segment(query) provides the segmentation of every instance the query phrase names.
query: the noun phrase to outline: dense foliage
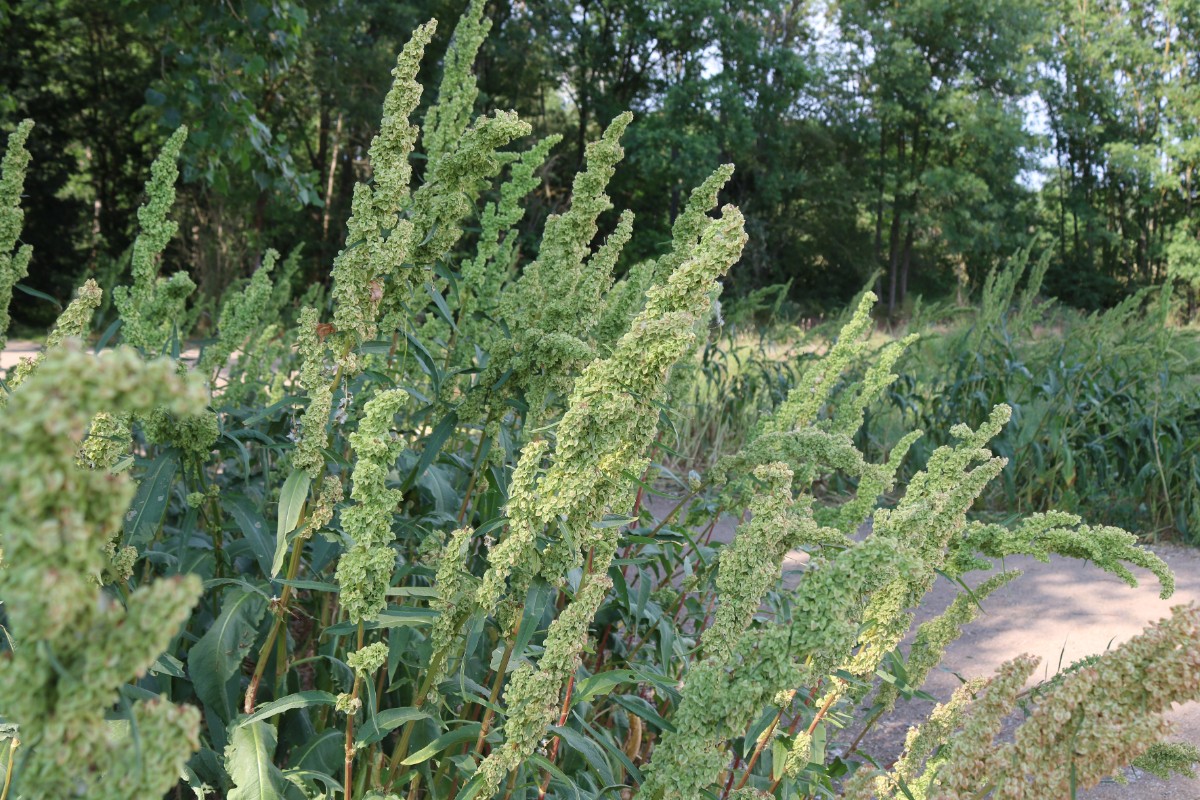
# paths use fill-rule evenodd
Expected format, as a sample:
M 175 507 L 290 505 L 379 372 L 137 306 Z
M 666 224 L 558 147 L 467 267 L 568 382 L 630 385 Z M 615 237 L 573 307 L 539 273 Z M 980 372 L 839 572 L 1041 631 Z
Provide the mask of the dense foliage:
M 739 294 L 791 280 L 791 298 L 808 310 L 838 307 L 877 269 L 885 273 L 876 289 L 893 317 L 911 296 L 981 291 L 987 273 L 1038 230 L 1049 238 L 1048 290 L 1068 304 L 1090 309 L 1115 305 L 1134 287 L 1161 283 L 1168 274 L 1192 285 L 1200 274 L 1196 221 L 1198 10 L 1194 1 L 1144 2 L 1041 0 L 806 0 L 586 0 L 489 0 L 480 33 L 491 32 L 475 57 L 480 93 L 454 115 L 514 108 L 540 138 L 564 137 L 539 170 L 544 180 L 519 228 L 523 250 L 535 249 L 544 216 L 565 210 L 573 175 L 584 162 L 586 144 L 625 109 L 639 116 L 624 138 L 631 155 L 608 191 L 640 221 L 616 268 L 619 275 L 644 258 L 660 255 L 688 193 L 719 162 L 739 165 L 722 196 L 742 209 L 751 237 L 740 270 L 723 280 Z M 0 129 L 7 131 L 28 116 L 43 125 L 30 146 L 40 168 L 28 181 L 26 236 L 40 254 L 29 285 L 63 302 L 86 276 L 114 286 L 127 275 L 145 171 L 161 139 L 186 122 L 192 131 L 180 152 L 183 176 L 170 257 L 201 289 L 193 300 L 207 325 L 223 290 L 253 272 L 268 246 L 285 252 L 304 241 L 299 273 L 309 280 L 326 278 L 325 266 L 344 245 L 355 183 L 364 178 L 383 91 L 378 79 L 414 27 L 428 17 L 457 18 L 467 0 L 236 0 L 202 4 L 187 0 L 16 0 L 0 11 Z M 20 293 L 14 310 L 20 322 L 49 324 L 54 307 Z M 442 29 L 428 44 L 435 63 L 448 46 L 451 31 Z M 434 161 L 432 140 L 414 166 L 419 178 Z M 614 229 L 617 216 L 604 214 L 601 228 Z
M 291 296 L 296 260 L 267 250 L 255 275 L 223 296 L 214 333 L 195 355 L 182 352 L 197 321 L 188 274 L 164 275 L 184 128 L 174 132 L 151 167 L 127 284 L 111 289 L 117 319 L 88 350 L 78 338 L 102 302 L 98 285 L 85 283 L 40 354 L 10 371 L 3 391 L 0 532 L 2 799 L 184 796 L 246 798 L 731 797 L 1046 797 L 1093 784 L 1129 763 L 1182 771 L 1200 752 L 1165 742 L 1161 714 L 1173 702 L 1200 698 L 1200 608 L 1184 605 L 1139 637 L 1067 670 L 1041 692 L 1017 698 L 1035 664 L 1024 657 L 961 689 L 911 735 L 903 758 L 885 769 L 850 740 L 909 698 L 990 592 L 1016 577 L 991 560 L 1017 554 L 1075 556 L 1136 585 L 1130 566 L 1150 571 L 1169 597 L 1173 576 L 1132 534 L 1056 511 L 997 526 L 968 515 L 1007 463 L 989 450 L 1014 412 L 1000 402 L 973 426 L 955 422 L 918 471 L 901 471 L 921 433 L 899 435 L 876 460 L 854 442 L 896 378 L 895 366 L 912 339 L 871 346 L 873 294 L 863 294 L 827 352 L 800 363 L 773 407 L 686 477 L 666 467 L 713 331 L 721 279 L 748 245 L 743 213 L 716 200 L 733 171 L 721 166 L 682 202 L 664 253 L 614 277 L 636 219 L 626 211 L 610 236 L 599 236 L 630 115 L 618 113 L 587 147 L 566 209 L 545 219 L 536 258 L 517 271 L 520 222 L 548 145 L 522 146 L 532 127 L 511 111 L 472 117 L 484 2 L 476 0 L 458 25 L 435 104 L 415 126 L 423 90 L 417 76 L 437 23 L 418 26 L 396 60 L 380 126 L 368 149 L 372 179 L 355 184 L 345 245 L 332 261 L 332 289 Z M 0 189 L 0 286 L 14 286 L 30 257 L 16 247 L 29 125 L 10 139 Z M 920 627 L 912 651 L 900 648 L 918 604 L 941 576 L 974 584 L 944 615 Z M 780 581 L 786 555 L 808 553 L 792 590 Z M 1019 699 L 1028 713 L 1011 738 L 996 738 Z M 740 523 L 731 544 L 710 538 L 722 514 Z M 420 139 L 429 158 L 417 180 L 410 160 Z M 666 497 L 671 510 L 655 516 L 650 497 Z

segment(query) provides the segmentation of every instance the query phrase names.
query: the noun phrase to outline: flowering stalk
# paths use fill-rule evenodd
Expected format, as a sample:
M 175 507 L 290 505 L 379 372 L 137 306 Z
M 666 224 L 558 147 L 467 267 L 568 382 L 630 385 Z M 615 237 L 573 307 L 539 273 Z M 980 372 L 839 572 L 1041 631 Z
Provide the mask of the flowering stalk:
M 140 748 L 113 732 L 107 716 L 121 686 L 143 674 L 164 650 L 188 616 L 202 588 L 194 575 L 139 586 L 121 606 L 97 582 L 108 566 L 107 547 L 121 527 L 135 487 L 127 474 L 77 468 L 78 438 L 100 409 L 126 415 L 164 405 L 182 417 L 203 410 L 207 396 L 202 386 L 177 374 L 174 364 L 163 359 L 147 365 L 128 347 L 94 357 L 68 342 L 48 355 L 37 372 L 12 395 L 7 412 L 0 419 L 9 446 L 0 452 L 0 485 L 22 502 L 0 506 L 0 536 L 9 566 L 0 571 L 0 586 L 15 646 L 0 676 L 0 715 L 21 725 L 20 738 L 30 748 L 17 781 L 18 791 L 29 797 L 109 796 L 160 797 L 175 783 L 186 759 L 198 746 L 199 712 L 162 701 L 141 702 L 130 708 L 129 725 L 140 739 Z
M 29 263 L 32 257 L 32 246 L 27 244 L 14 251 L 22 230 L 24 214 L 19 206 L 30 156 L 25 144 L 33 127 L 33 121 L 26 119 L 9 135 L 3 159 L 0 163 L 0 352 L 5 348 L 10 320 L 9 310 L 14 286 L 27 275 Z
M 366 404 L 358 430 L 348 437 L 356 458 L 352 476 L 351 507 L 341 513 L 343 531 L 353 540 L 353 544 L 339 559 L 335 578 L 340 588 L 340 601 L 351 622 L 358 624 L 374 619 L 386 608 L 386 593 L 395 566 L 396 554 L 391 544 L 394 539 L 392 520 L 395 509 L 404 498 L 401 490 L 387 488 L 387 477 L 403 447 L 403 443 L 392 431 L 394 417 L 407 402 L 408 394 L 399 388 L 379 393 Z
M 260 322 L 260 316 L 269 305 L 273 287 L 270 275 L 280 255 L 275 249 L 267 249 L 261 264 L 245 287 L 239 287 L 229 293 L 221 309 L 217 331 L 217 341 L 205 349 L 199 364 L 199 370 L 215 383 L 218 372 L 225 367 L 231 354 L 249 338 Z
M 505 740 L 480 765 L 477 772 L 483 794 L 494 793 L 505 775 L 530 755 L 557 712 L 559 687 L 577 670 L 590 623 L 611 585 L 607 573 L 616 549 L 615 531 L 590 526 L 610 507 L 628 507 L 621 475 L 627 470 L 639 473 L 646 463 L 642 453 L 653 437 L 658 415 L 651 402 L 663 392 L 667 370 L 694 343 L 694 322 L 708 312 L 713 282 L 737 259 L 745 240 L 740 213 L 726 206 L 720 219 L 710 222 L 695 253 L 663 285 L 651 288 L 646 306 L 609 358 L 592 362 L 577 379 L 568 409 L 558 427 L 554 460 L 538 484 L 538 495 L 509 503 L 513 530 L 527 530 L 555 521 L 564 535 L 556 549 L 559 560 L 537 568 L 553 581 L 565 574 L 563 567 L 582 562 L 581 547 L 591 552 L 590 568 L 576 596 L 550 626 L 539 666 L 521 665 L 514 674 L 504 695 L 506 711 Z M 490 564 L 480 591 L 497 588 L 516 570 L 527 572 L 535 567 L 528 540 L 514 540 L 511 534 L 488 554 Z M 545 449 L 527 449 L 518 468 L 533 472 Z M 479 598 L 485 608 L 493 608 L 498 599 L 486 595 Z M 628 394 L 614 395 L 608 387 L 625 385 Z
M 188 133 L 187 128 L 181 126 L 167 141 L 151 168 L 151 177 L 145 187 L 147 202 L 138 209 L 139 233 L 133 244 L 131 270 L 134 285 L 116 287 L 113 291 L 113 299 L 123 321 L 122 334 L 126 342 L 146 352 L 155 351 L 166 343 L 173 329 L 181 339 L 185 332 L 177 328 L 184 317 L 185 301 L 196 287 L 185 271 L 179 271 L 168 279 L 159 278 L 159 260 L 179 225 L 167 217 L 175 200 L 175 184 L 179 174 L 176 162 Z
M 78 291 L 77 296 L 62 313 L 47 338 L 45 348 L 31 357 L 23 358 L 7 377 L 10 391 L 16 389 L 34 372 L 50 350 L 62 346 L 67 339 L 83 337 L 90 328 L 95 309 L 100 306 L 102 291 L 94 280 L 89 279 Z
M 373 174 L 373 184 L 360 183 L 355 186 L 345 248 L 335 258 L 332 274 L 333 280 L 334 326 L 347 345 L 341 363 L 350 368 L 356 366 L 348 354 L 358 345 L 376 336 L 381 305 L 386 291 L 397 293 L 402 299 L 407 298 L 415 281 L 411 273 L 400 266 L 407 262 L 413 236 L 412 222 L 399 216 L 410 199 L 411 166 L 408 162 L 417 137 L 417 128 L 408 121 L 420 100 L 423 87 L 415 80 L 422 56 L 436 29 L 436 21 L 431 21 L 416 29 L 399 56 L 392 72 L 394 81 L 384 101 L 380 132 L 372 141 L 369 153 Z M 384 288 L 390 277 L 392 286 Z
M 478 95 L 477 80 L 473 69 L 478 53 L 492 26 L 492 21 L 485 15 L 484 0 L 471 0 L 455 27 L 443 64 L 443 72 L 436 103 L 430 106 L 426 116 L 422 143 L 429 163 L 435 163 L 451 152 L 467 127 Z

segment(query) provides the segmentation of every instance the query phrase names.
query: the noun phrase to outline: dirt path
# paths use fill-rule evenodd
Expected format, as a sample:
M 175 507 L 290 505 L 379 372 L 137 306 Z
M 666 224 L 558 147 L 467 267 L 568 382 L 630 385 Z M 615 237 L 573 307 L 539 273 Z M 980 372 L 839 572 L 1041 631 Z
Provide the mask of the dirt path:
M 964 629 L 963 636 L 948 648 L 944 662 L 929 677 L 923 689 L 939 700 L 947 699 L 960 682 L 956 674 L 966 678 L 991 675 L 1001 663 L 1025 652 L 1042 658 L 1035 680 L 1053 676 L 1059 669 L 1089 654 L 1101 653 L 1141 632 L 1146 625 L 1168 615 L 1172 606 L 1200 601 L 1200 550 L 1165 544 L 1152 549 L 1169 564 L 1176 576 L 1177 590 L 1170 600 L 1160 600 L 1154 575 L 1135 569 L 1140 585 L 1136 590 L 1085 562 L 1054 557 L 1047 565 L 1030 558 L 1008 558 L 1004 566 L 1023 570 L 1025 574 L 993 594 L 984 604 L 986 614 Z M 1151 775 L 1127 771 L 1128 786 L 1110 781 L 1078 794 L 1079 800 L 1200 800 L 1200 781 L 1178 777 L 1165 782 Z M 933 706 L 930 702 L 912 701 L 898 705 L 896 711 L 870 733 L 861 747 L 887 763 L 900 753 L 908 727 L 924 719 Z M 1200 744 L 1200 703 L 1176 708 L 1169 717 L 1176 726 L 1174 739 Z M 961 590 L 947 579 L 940 579 L 918 613 L 918 624 L 940 613 Z M 733 520 L 723 520 L 714 533 L 721 541 L 729 541 L 733 534 Z M 803 554 L 793 554 L 784 572 L 801 564 Z
M 23 358 L 31 357 L 42 348 L 40 343 L 24 340 L 9 340 L 4 350 L 0 352 L 0 370 L 7 371 L 18 364 Z
M 42 350 L 44 346 L 42 342 L 20 339 L 11 339 L 7 343 L 3 351 L 0 351 L 0 374 L 3 374 L 14 367 L 23 359 L 31 357 Z M 194 344 L 181 350 L 180 358 L 185 362 L 194 363 L 199 356 L 199 347 Z

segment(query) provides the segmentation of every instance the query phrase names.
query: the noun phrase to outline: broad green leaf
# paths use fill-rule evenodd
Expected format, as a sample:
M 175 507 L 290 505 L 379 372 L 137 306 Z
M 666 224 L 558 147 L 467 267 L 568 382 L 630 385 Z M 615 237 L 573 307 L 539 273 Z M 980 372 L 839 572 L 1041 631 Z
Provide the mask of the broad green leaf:
M 257 593 L 236 589 L 225 594 L 221 613 L 212 626 L 191 648 L 188 654 L 188 672 L 195 691 L 200 700 L 223 721 L 228 723 L 239 714 L 238 689 L 241 664 L 256 640 L 258 627 L 267 609 L 267 601 Z
M 250 498 L 243 496 L 234 496 L 223 502 L 223 506 L 230 512 L 241 531 L 264 575 L 269 574 L 275 548 L 267 533 L 267 525 L 259 509 Z
M 580 703 L 589 701 L 596 697 L 610 693 L 615 687 L 628 683 L 639 683 L 638 675 L 630 670 L 611 670 L 591 676 L 576 684 L 574 695 L 574 702 Z
M 261 706 L 252 714 L 239 721 L 237 726 L 244 726 L 295 709 L 310 707 L 316 705 L 334 705 L 337 698 L 329 692 L 318 690 L 308 690 L 289 695 Z
M 287 536 L 296 528 L 308 496 L 311 479 L 307 472 L 300 470 L 293 470 L 283 485 L 280 496 L 277 521 L 277 535 L 274 556 L 269 576 L 275 579 L 282 567 L 287 551 Z
M 230 742 L 225 751 L 225 767 L 235 786 L 227 793 L 227 800 L 283 800 L 289 784 L 272 761 L 277 744 L 276 734 L 273 727 L 261 721 L 234 728 L 230 734 Z
M 407 596 L 433 598 L 438 596 L 438 590 L 433 587 L 403 586 L 389 588 L 386 592 L 386 596 Z
M 595 770 L 603 785 L 610 785 L 616 782 L 611 767 L 599 745 L 573 729 L 563 726 L 551 726 L 550 730 L 559 736 L 572 749 L 579 753 L 590 766 Z
M 657 727 L 660 731 L 669 732 L 675 732 L 675 727 L 658 713 L 649 702 L 639 696 L 633 695 L 613 695 L 612 701 L 623 707 L 628 711 Z
M 611 517 L 592 523 L 592 527 L 599 529 L 605 529 L 617 527 L 622 527 L 637 522 L 638 518 L 621 516 L 619 517 Z
M 312 737 L 293 749 L 289 754 L 289 762 L 298 768 L 314 770 L 334 774 L 344 764 L 344 731 L 335 728 L 331 728 L 318 735 Z
M 424 441 L 424 448 L 418 461 L 405 484 L 410 486 L 414 484 L 422 477 L 426 470 L 434 461 L 440 453 L 445 443 L 454 432 L 457 425 L 457 411 L 451 411 L 444 417 L 439 422 Z
M 457 324 L 444 296 L 433 283 L 426 283 L 425 286 L 426 293 L 430 296 L 443 319 L 449 324 L 453 331 L 457 331 Z
M 140 549 L 152 540 L 160 527 L 169 502 L 171 485 L 179 464 L 179 452 L 172 448 L 164 451 L 148 467 L 139 485 L 129 511 L 126 515 L 124 528 L 125 544 Z
M 470 723 L 454 730 L 443 734 L 415 753 L 410 755 L 402 761 L 403 765 L 409 766 L 422 763 L 442 751 L 456 744 L 468 741 L 475 741 L 481 729 L 481 723 Z
M 186 674 L 184 670 L 184 665 L 177 659 L 168 653 L 163 653 L 149 669 L 150 673 L 162 674 L 177 678 L 185 678 Z
M 309 580 L 299 579 L 287 580 L 289 579 L 278 579 L 277 582 L 283 585 L 291 586 L 296 589 L 301 589 L 310 591 L 329 592 L 339 592 L 339 587 L 336 583 Z
M 432 609 L 418 608 L 392 607 L 380 613 L 379 617 L 374 620 L 369 620 L 363 624 L 364 630 L 389 629 L 399 627 L 421 626 L 430 625 L 437 618 L 438 613 Z M 356 631 L 358 627 L 354 623 L 348 621 L 325 628 L 324 635 L 345 635 Z
M 547 759 L 535 753 L 528 758 L 529 762 L 535 765 L 539 768 L 548 772 L 551 776 L 562 784 L 562 788 L 572 792 L 569 796 L 578 800 L 581 796 L 574 782 L 564 773 L 560 769 Z M 463 800 L 462 797 L 457 800 Z
M 407 707 L 386 709 L 366 720 L 360 729 L 355 744 L 361 747 L 369 745 L 382 740 L 389 732 L 397 727 L 410 721 L 428 718 L 429 714 L 416 708 Z
M 539 627 L 546 612 L 553 604 L 557 591 L 544 580 L 539 578 L 534 581 L 527 594 L 525 602 L 523 615 L 513 649 L 511 659 L 514 664 L 520 659 L 526 647 Z

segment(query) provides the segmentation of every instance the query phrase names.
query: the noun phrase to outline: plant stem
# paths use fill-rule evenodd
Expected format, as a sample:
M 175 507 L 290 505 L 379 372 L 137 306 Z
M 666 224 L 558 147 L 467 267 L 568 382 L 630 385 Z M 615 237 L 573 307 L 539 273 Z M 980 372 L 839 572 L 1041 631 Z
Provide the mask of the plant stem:
M 16 749 L 20 743 L 18 739 L 14 737 L 10 739 L 8 760 L 2 792 L 0 792 L 0 800 L 7 800 L 11 784 L 14 764 L 13 763 Z
M 406 724 L 387 769 L 388 775 L 387 781 L 389 789 L 396 779 L 396 773 L 403 760 L 407 757 L 412 734 L 417 720 L 410 720 Z M 444 652 L 434 654 L 423 680 L 413 698 L 413 706 L 419 708 L 432 687 L 433 676 L 439 671 L 441 661 L 445 656 Z
M 500 691 L 520 628 L 519 618 L 507 643 L 501 659 L 489 697 L 489 704 L 485 712 L 475 749 L 476 754 L 481 754 L 484 741 L 494 716 L 494 709 L 499 697 Z
M 259 653 L 254 673 L 248 687 L 244 704 L 245 713 L 252 713 L 260 681 L 265 670 L 267 658 L 283 623 L 287 619 L 288 605 L 292 595 L 292 586 L 286 583 L 280 595 L 276 619 L 271 628 L 266 641 Z M 286 579 L 293 582 L 298 572 L 307 535 L 295 537 L 292 543 L 289 563 Z M 343 375 L 343 368 L 340 362 L 348 355 L 351 346 L 347 345 L 344 349 L 332 382 L 332 390 L 335 394 Z M 328 465 L 322 465 L 318 477 L 310 483 L 318 492 Z M 303 525 L 308 505 L 307 501 L 298 520 L 298 525 Z
M 559 719 L 557 724 L 560 728 L 565 725 L 569 712 L 576 675 L 572 674 L 567 682 L 565 695 Z M 543 800 L 548 789 L 551 777 L 549 770 L 546 770 L 538 793 L 539 800 Z M 561 737 L 555 736 L 548 759 L 551 764 L 555 763 L 560 743 Z
M 510 800 L 514 791 L 515 787 L 518 769 L 513 769 L 509 774 L 509 776 L 503 800 Z
M 870 717 L 852 743 L 846 755 L 853 755 L 857 750 L 859 745 L 864 737 L 883 714 L 884 709 L 881 707 Z
M 248 714 L 253 713 L 258 688 L 266 666 L 271 649 L 286 619 L 292 588 L 291 584 L 285 584 L 280 596 L 275 620 L 259 653 L 254 672 L 246 693 L 243 710 Z M 298 536 L 294 543 L 286 576 L 288 581 L 294 580 L 299 569 L 304 539 Z
M 784 712 L 784 708 L 780 708 L 774 719 L 766 730 L 759 737 L 752 755 L 746 766 L 745 770 L 735 789 L 735 791 L 744 787 L 765 746 L 766 743 L 772 739 L 774 732 L 780 721 Z
M 477 477 L 481 459 L 485 444 L 488 440 L 487 429 L 486 424 L 480 435 L 480 439 L 473 458 L 473 467 L 457 518 L 458 524 L 462 525 L 467 512 L 472 494 L 477 481 Z
M 350 800 L 353 784 L 352 780 L 353 774 L 353 765 L 355 753 L 354 742 L 354 724 L 357 711 L 354 707 L 354 702 L 358 697 L 362 676 L 359 671 L 355 669 L 355 676 L 351 696 L 351 710 L 347 716 L 344 757 L 344 776 L 345 800 Z M 357 641 L 359 650 L 363 647 L 364 633 L 363 625 L 360 621 L 357 631 Z

